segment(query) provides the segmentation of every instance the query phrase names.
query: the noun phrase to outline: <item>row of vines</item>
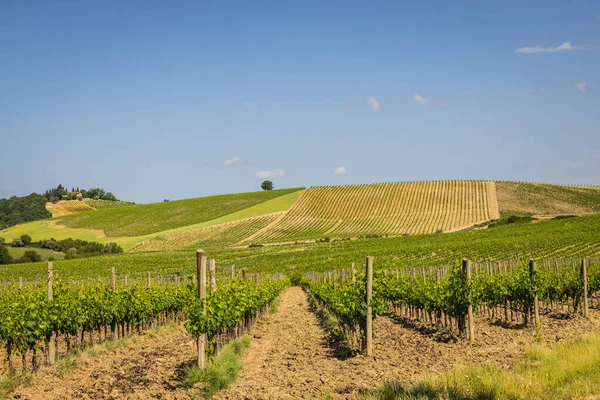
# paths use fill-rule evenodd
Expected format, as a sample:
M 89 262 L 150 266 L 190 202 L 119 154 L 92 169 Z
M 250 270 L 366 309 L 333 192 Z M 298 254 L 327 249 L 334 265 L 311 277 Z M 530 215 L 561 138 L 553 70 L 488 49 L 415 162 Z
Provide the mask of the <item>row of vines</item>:
M 542 312 L 563 314 L 568 313 L 587 313 L 585 298 L 598 302 L 594 295 L 600 292 L 600 258 L 591 258 L 584 260 L 565 260 L 539 261 L 535 263 L 514 263 L 474 264 L 469 267 L 469 278 L 464 266 L 405 268 L 375 271 L 372 280 L 373 291 L 371 305 L 374 317 L 386 313 L 393 313 L 397 316 L 412 319 L 444 329 L 457 330 L 460 335 L 467 336 L 467 316 L 470 305 L 474 313 L 515 324 L 531 324 L 534 320 L 534 310 L 537 303 Z M 301 283 L 320 305 L 334 315 L 338 323 L 335 334 L 354 344 L 364 344 L 368 306 L 366 298 L 366 275 L 353 268 L 349 270 L 340 270 L 323 273 L 306 273 Z
M 279 276 L 250 279 L 243 270 L 241 276 L 220 280 L 216 288 L 206 295 L 207 312 L 199 312 L 202 302 L 198 297 L 196 279 L 192 276 L 172 280 L 123 282 L 113 279 L 112 285 L 102 281 L 76 284 L 50 280 L 49 284 L 23 285 L 16 284 L 4 288 L 0 293 L 0 357 L 6 360 L 6 366 L 9 374 L 14 374 L 17 369 L 24 371 L 37 369 L 41 363 L 51 364 L 60 358 L 109 339 L 117 339 L 152 327 L 182 321 L 192 336 L 206 334 L 208 339 L 207 356 L 214 355 L 223 344 L 247 331 L 256 319 L 289 282 Z M 20 358 L 20 367 L 14 362 Z

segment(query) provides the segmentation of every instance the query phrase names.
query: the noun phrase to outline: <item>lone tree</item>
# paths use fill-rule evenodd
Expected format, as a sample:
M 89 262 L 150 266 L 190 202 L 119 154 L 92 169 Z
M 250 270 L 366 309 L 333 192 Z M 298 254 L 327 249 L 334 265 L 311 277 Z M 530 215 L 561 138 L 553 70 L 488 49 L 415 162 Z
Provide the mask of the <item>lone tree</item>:
M 261 188 L 264 190 L 273 190 L 273 184 L 270 180 L 266 180 L 261 184 Z

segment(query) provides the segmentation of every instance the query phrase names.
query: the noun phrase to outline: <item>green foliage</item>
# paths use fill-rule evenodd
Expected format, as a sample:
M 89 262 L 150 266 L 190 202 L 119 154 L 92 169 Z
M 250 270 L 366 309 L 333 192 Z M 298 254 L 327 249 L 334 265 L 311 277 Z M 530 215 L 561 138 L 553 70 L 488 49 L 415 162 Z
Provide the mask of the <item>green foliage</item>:
M 123 253 L 123 249 L 116 244 L 111 242 L 104 244 L 96 242 L 91 242 L 75 239 L 67 239 L 57 241 L 53 239 L 45 240 L 35 243 L 38 248 L 49 249 L 54 251 L 67 253 L 66 259 L 72 259 L 78 256 L 83 257 L 87 257 L 95 255 L 114 254 Z
M 1 244 L 0 245 L 0 265 L 5 264 L 11 264 L 13 261 L 13 259 L 5 245 Z
M 203 315 L 204 302 L 196 297 L 188 302 L 184 308 L 185 326 L 192 336 L 197 337 L 206 333 L 208 340 L 208 353 L 213 355 L 217 334 L 227 331 L 235 327 L 241 322 L 255 316 L 259 310 L 264 308 L 277 297 L 282 290 L 289 285 L 289 280 L 270 280 L 261 282 L 257 284 L 251 281 L 233 280 L 226 281 L 221 284 L 216 292 L 209 294 L 206 300 L 206 316 Z
M 2 237 L 0 237 L 0 245 L 5 245 L 6 243 L 5 239 Z
M 272 190 L 273 190 L 273 185 L 272 181 L 268 180 L 264 180 L 261 185 L 261 189 L 265 191 Z
M 14 238 L 12 241 L 11 246 L 14 247 L 23 247 L 24 245 L 23 240 L 22 242 L 21 238 Z
M 86 332 L 108 325 L 127 323 L 135 327 L 151 321 L 162 313 L 166 313 L 172 316 L 183 309 L 184 305 L 191 301 L 193 293 L 188 286 L 161 285 L 148 288 L 138 284 L 128 287 L 118 287 L 115 293 L 108 287 L 102 283 L 73 286 L 55 282 L 54 287 L 54 300 L 48 301 L 45 285 L 20 289 L 12 287 L 0 292 L 0 342 L 4 343 L 8 354 L 23 354 L 28 351 L 40 349 L 40 343 L 47 343 L 53 331 L 68 337 L 74 337 L 82 327 Z
M 28 234 L 24 234 L 20 236 L 20 238 L 24 246 L 25 246 L 29 245 L 32 241 L 32 240 L 31 236 L 27 235 Z
M 72 188 L 70 192 L 60 184 L 54 189 L 47 190 L 44 195 L 47 201 L 55 203 L 61 200 L 77 200 L 77 193 L 81 193 L 83 198 L 98 200 L 117 201 L 119 200 L 111 193 L 101 188 L 92 188 L 88 190 L 76 188 Z
M 27 196 L 21 197 L 14 196 L 9 199 L 0 199 L 0 230 L 17 224 L 49 218 L 51 217 L 51 213 L 45 207 L 46 201 L 45 197 L 34 193 Z
M 249 207 L 280 196 L 299 190 L 298 188 L 272 191 L 222 195 L 201 198 L 164 202 L 151 204 L 126 206 L 109 209 L 79 213 L 61 217 L 60 223 L 73 228 L 102 229 L 108 237 L 123 236 L 138 236 L 186 226 L 208 221 Z
M 19 263 L 24 263 L 37 262 L 42 261 L 42 257 L 36 251 L 32 250 L 26 250 L 22 256 L 14 261 L 14 262 Z

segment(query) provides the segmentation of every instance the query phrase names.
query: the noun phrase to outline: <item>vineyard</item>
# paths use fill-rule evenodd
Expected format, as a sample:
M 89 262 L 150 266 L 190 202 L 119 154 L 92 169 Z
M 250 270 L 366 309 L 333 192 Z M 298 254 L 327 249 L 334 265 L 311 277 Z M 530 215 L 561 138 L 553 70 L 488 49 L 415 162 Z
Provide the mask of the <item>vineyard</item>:
M 244 272 L 238 277 L 232 272 L 230 278 L 217 281 L 211 261 L 210 280 L 210 292 L 197 296 L 199 284 L 195 275 L 185 276 L 175 274 L 169 279 L 151 280 L 149 273 L 144 280 L 134 281 L 125 276 L 119 281 L 113 268 L 110 284 L 99 281 L 66 284 L 54 279 L 52 264 L 48 263 L 48 281 L 46 285 L 24 285 L 22 280 L 0 292 L 0 341 L 3 345 L 9 375 L 13 375 L 17 369 L 15 359 L 21 359 L 19 371 L 36 370 L 41 363 L 52 364 L 61 358 L 103 341 L 123 337 L 147 328 L 172 322 L 183 322 L 192 336 L 205 338 L 204 355 L 212 356 L 228 341 L 245 333 L 267 306 L 290 282 L 285 279 L 269 277 L 249 276 Z M 206 285 L 206 270 L 202 282 Z M 206 258 L 201 262 L 206 266 Z
M 349 262 L 360 262 L 365 254 L 370 254 L 377 258 L 376 269 L 441 265 L 451 265 L 464 257 L 476 262 L 512 261 L 516 260 L 594 257 L 600 255 L 600 215 L 593 215 L 573 218 L 550 220 L 537 223 L 507 225 L 481 230 L 428 235 L 417 235 L 387 238 L 379 238 L 298 244 L 291 246 L 270 246 L 246 248 L 227 248 L 219 246 L 211 248 L 211 253 L 225 266 L 234 265 L 252 272 L 272 273 L 277 272 L 291 274 L 295 272 L 322 271 L 347 268 Z M 54 262 L 56 273 L 72 279 L 106 278 L 106 271 L 113 267 L 132 276 L 150 270 L 153 275 L 167 275 L 177 271 L 193 273 L 195 260 L 189 251 L 134 252 L 117 256 L 107 256 Z M 0 281 L 15 282 L 19 276 L 28 281 L 42 281 L 45 276 L 45 265 L 41 262 L 0 267 Z M 218 268 L 218 274 L 227 275 L 227 270 Z
M 96 200 L 87 199 L 83 200 L 65 200 L 54 203 L 46 203 L 46 208 L 51 212 L 53 217 L 58 217 L 82 212 L 105 209 L 108 208 L 113 208 L 131 205 L 131 203 L 122 201 Z
M 199 247 L 227 246 L 232 245 L 260 230 L 266 227 L 280 216 L 281 212 L 252 218 L 238 220 L 231 222 L 198 229 L 189 230 L 167 234 L 146 241 L 132 250 L 136 252 L 151 251 L 167 251 L 174 248 L 183 249 L 191 249 Z
M 99 229 L 104 231 L 107 237 L 130 236 L 140 236 L 192 225 L 212 220 L 250 207 L 261 203 L 300 190 L 298 189 L 283 189 L 269 191 L 223 195 L 184 200 L 171 201 L 160 203 L 127 206 L 107 209 L 96 212 L 78 213 L 59 218 L 59 223 L 71 228 Z
M 348 341 L 351 345 L 366 349 L 372 337 L 370 330 L 371 318 L 389 313 L 441 329 L 448 329 L 474 341 L 478 333 L 473 321 L 474 313 L 511 324 L 532 324 L 538 327 L 540 312 L 562 314 L 580 313 L 587 317 L 592 299 L 595 307 L 600 306 L 600 258 L 576 260 L 544 260 L 525 263 L 491 263 L 471 265 L 468 260 L 463 260 L 462 266 L 405 268 L 372 272 L 372 259 L 368 258 L 366 272 L 359 273 L 353 263 L 351 269 L 331 271 L 324 273 L 307 273 L 300 283 L 315 297 L 319 305 L 333 315 L 337 321 L 333 326 L 332 335 L 339 340 Z
M 319 187 L 308 189 L 294 205 L 283 219 L 253 240 L 257 242 L 287 240 L 328 236 L 353 236 L 383 234 L 415 234 L 454 231 L 493 219 L 499 219 L 499 215 L 494 183 L 481 181 L 450 181 L 446 182 L 415 182 L 333 187 Z

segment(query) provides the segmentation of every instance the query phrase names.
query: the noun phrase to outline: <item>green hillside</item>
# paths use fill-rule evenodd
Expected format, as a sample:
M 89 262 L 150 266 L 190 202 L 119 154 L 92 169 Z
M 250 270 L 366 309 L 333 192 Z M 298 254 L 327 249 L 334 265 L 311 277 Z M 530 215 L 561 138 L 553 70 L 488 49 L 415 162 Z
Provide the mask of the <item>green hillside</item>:
M 275 198 L 300 190 L 300 188 L 222 195 L 142 205 L 133 205 L 75 214 L 61 217 L 59 223 L 71 228 L 95 229 L 103 230 L 107 237 L 132 236 L 140 236 L 209 221 L 244 209 Z
M 301 243 L 291 246 L 270 246 L 254 248 L 238 248 L 216 247 L 207 248 L 207 257 L 216 259 L 219 273 L 226 276 L 230 265 L 246 269 L 250 272 L 281 272 L 286 273 L 335 270 L 348 267 L 352 262 L 362 266 L 366 255 L 375 256 L 375 269 L 424 266 L 456 265 L 464 256 L 476 262 L 539 259 L 574 258 L 600 256 L 600 214 L 564 219 L 543 221 L 535 224 L 515 224 L 481 230 L 465 231 L 443 234 L 420 235 L 314 243 Z M 131 279 L 144 279 L 146 270 L 158 275 L 169 275 L 177 272 L 194 273 L 195 252 L 191 250 L 136 253 L 54 262 L 55 269 L 62 275 L 68 275 L 73 278 L 109 276 L 110 268 L 115 267 L 120 274 L 128 274 Z M 20 276 L 42 279 L 46 271 L 44 263 L 10 265 L 0 272 L 10 280 Z

